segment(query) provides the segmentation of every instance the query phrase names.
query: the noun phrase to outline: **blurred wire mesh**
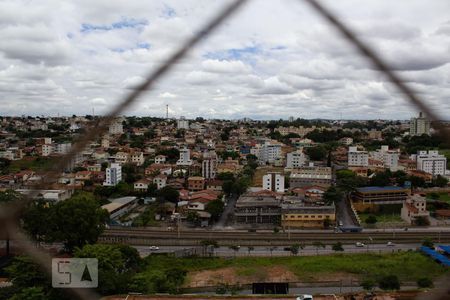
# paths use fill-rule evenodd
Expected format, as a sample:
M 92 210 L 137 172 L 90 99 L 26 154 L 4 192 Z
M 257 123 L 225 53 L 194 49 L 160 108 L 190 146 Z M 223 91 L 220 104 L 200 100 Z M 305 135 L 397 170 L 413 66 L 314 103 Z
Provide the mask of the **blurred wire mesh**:
M 18 217 L 20 213 L 25 207 L 37 194 L 37 190 L 47 188 L 57 180 L 60 175 L 83 149 L 91 142 L 100 137 L 107 131 L 108 127 L 121 112 L 134 103 L 145 92 L 152 89 L 156 81 L 167 75 L 178 61 L 187 55 L 189 51 L 241 8 L 249 0 L 235 0 L 223 8 L 193 36 L 185 42 L 167 59 L 165 63 L 155 70 L 149 73 L 144 82 L 133 90 L 103 117 L 93 121 L 86 129 L 86 133 L 74 144 L 69 153 L 54 161 L 54 165 L 50 171 L 44 174 L 42 182 L 34 186 L 24 201 L 18 201 L 2 206 L 0 212 L 0 228 L 4 228 L 4 234 L 9 238 L 15 241 L 21 249 L 33 258 L 51 276 L 51 255 L 41 249 L 37 248 L 30 238 L 21 230 Z M 443 119 L 425 103 L 417 94 L 398 74 L 394 72 L 378 53 L 364 42 L 345 24 L 341 21 L 327 8 L 316 0 L 299 0 L 306 3 L 318 14 L 328 22 L 371 64 L 378 70 L 383 73 L 390 82 L 404 95 L 407 100 L 419 110 L 424 112 L 432 121 L 432 125 L 449 143 L 450 139 L 449 130 L 438 122 Z M 433 291 L 420 295 L 418 299 L 433 299 L 437 300 L 450 299 L 450 289 L 448 285 L 450 277 L 446 276 L 438 281 L 436 287 Z M 99 299 L 100 295 L 88 289 L 64 289 L 68 294 L 82 299 Z

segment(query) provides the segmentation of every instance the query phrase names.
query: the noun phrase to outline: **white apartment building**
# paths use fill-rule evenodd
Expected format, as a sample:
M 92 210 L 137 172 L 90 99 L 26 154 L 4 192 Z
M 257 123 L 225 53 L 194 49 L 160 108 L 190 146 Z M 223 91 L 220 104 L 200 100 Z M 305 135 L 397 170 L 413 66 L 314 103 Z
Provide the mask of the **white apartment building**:
M 42 147 L 42 156 L 48 156 L 52 154 L 53 150 L 53 146 L 50 144 L 43 144 Z
M 158 190 L 164 188 L 166 186 L 167 180 L 167 176 L 161 174 L 159 175 L 158 175 L 153 179 L 153 183 L 156 184 Z
M 269 190 L 274 192 L 278 192 L 282 193 L 285 189 L 284 176 L 280 173 L 275 172 L 271 172 L 263 176 L 263 189 L 265 190 Z
M 302 167 L 305 163 L 307 159 L 305 154 L 303 153 L 302 149 L 300 149 L 293 152 L 287 153 L 286 165 L 286 169 L 287 167 L 289 169 Z
M 349 147 L 348 154 L 348 166 L 356 166 L 367 167 L 368 165 L 368 160 L 369 156 L 367 151 L 361 151 L 356 148 L 358 147 Z
M 70 144 L 72 143 L 60 143 L 55 145 L 55 152 L 62 155 L 67 154 L 70 150 L 72 145 Z
M 419 136 L 423 134 L 431 135 L 430 134 L 430 120 L 425 117 L 421 111 L 418 118 L 411 118 L 410 125 L 410 135 L 413 136 Z
M 385 168 L 389 168 L 392 171 L 396 171 L 398 168 L 398 162 L 400 155 L 400 150 L 398 149 L 390 150 L 388 145 L 382 145 L 381 148 L 376 151 L 370 152 L 370 156 L 377 160 L 379 160 L 383 162 Z
M 117 152 L 115 156 L 115 162 L 119 164 L 126 164 L 128 162 L 129 158 L 129 154 L 125 152 Z
M 417 169 L 426 172 L 435 176 L 440 175 L 444 176 L 446 171 L 447 161 L 446 157 L 444 155 L 440 155 L 437 150 L 430 150 L 428 151 L 420 151 L 416 154 L 411 156 L 411 159 L 416 161 Z
M 109 129 L 109 134 L 115 135 L 118 134 L 122 134 L 124 133 L 123 128 L 123 126 L 121 122 L 119 121 L 117 121 L 110 124 Z
M 166 161 L 166 156 L 162 155 L 159 155 L 155 156 L 155 163 L 158 164 L 164 164 Z
M 204 153 L 204 155 L 202 163 L 202 177 L 206 179 L 213 179 L 216 177 L 217 173 L 217 163 L 218 165 L 217 154 L 213 151 L 208 152 Z
M 130 156 L 131 163 L 135 164 L 135 165 L 139 166 L 143 165 L 145 161 L 144 158 L 143 152 L 139 152 L 141 151 L 137 152 L 133 152 Z
M 281 145 L 279 144 L 272 144 L 269 142 L 265 142 L 265 143 L 261 145 L 257 145 L 256 147 L 252 148 L 250 152 L 258 158 L 258 161 L 260 165 L 264 165 L 267 163 L 273 163 L 277 160 L 281 158 Z
M 188 166 L 192 165 L 192 161 L 190 158 L 190 151 L 188 148 L 184 147 L 183 149 L 180 149 L 180 157 L 178 161 L 177 160 L 176 165 L 183 166 Z
M 190 121 L 186 120 L 184 116 L 181 116 L 180 119 L 177 120 L 177 128 L 179 129 L 183 129 L 188 130 L 189 128 L 189 122 Z
M 103 184 L 105 186 L 114 186 L 118 184 L 122 179 L 122 169 L 120 165 L 121 164 L 113 163 L 112 163 L 110 167 L 106 169 L 106 179 Z

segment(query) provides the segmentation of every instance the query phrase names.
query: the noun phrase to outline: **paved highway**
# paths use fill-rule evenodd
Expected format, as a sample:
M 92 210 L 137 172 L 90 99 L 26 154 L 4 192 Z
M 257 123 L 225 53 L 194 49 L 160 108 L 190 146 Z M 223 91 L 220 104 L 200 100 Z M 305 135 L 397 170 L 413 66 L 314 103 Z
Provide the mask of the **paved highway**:
M 376 253 L 388 253 L 400 251 L 415 250 L 421 245 L 419 244 L 396 244 L 393 246 L 389 246 L 386 244 L 373 244 L 367 243 L 362 247 L 358 247 L 354 244 L 343 245 L 344 251 L 342 252 L 337 252 L 332 250 L 330 245 L 326 245 L 326 249 L 318 249 L 313 246 L 308 245 L 303 249 L 299 250 L 298 256 L 302 256 L 323 255 L 335 253 L 365 253 L 369 252 Z M 286 245 L 284 246 L 274 246 L 270 247 L 262 246 L 254 246 L 254 249 L 249 251 L 247 246 L 241 246 L 238 251 L 233 250 L 228 247 L 224 246 L 214 249 L 214 256 L 225 257 L 232 257 L 237 256 L 241 257 L 246 256 L 292 256 L 293 254 L 285 248 L 291 245 Z M 172 253 L 179 250 L 189 249 L 189 247 L 183 246 L 159 246 L 158 250 L 151 249 L 151 246 L 133 246 L 139 251 L 140 255 L 144 257 L 153 253 Z

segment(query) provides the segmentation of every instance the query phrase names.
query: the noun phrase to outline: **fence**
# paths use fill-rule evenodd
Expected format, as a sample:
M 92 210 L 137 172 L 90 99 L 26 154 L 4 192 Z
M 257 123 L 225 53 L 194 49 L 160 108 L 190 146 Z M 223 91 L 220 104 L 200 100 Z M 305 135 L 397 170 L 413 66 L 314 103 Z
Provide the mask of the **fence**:
M 45 174 L 42 182 L 34 186 L 36 190 L 48 187 L 52 182 L 56 181 L 60 173 L 71 163 L 78 153 L 82 151 L 86 145 L 103 135 L 112 121 L 126 108 L 132 104 L 146 91 L 151 90 L 155 82 L 168 74 L 179 60 L 186 56 L 190 50 L 204 38 L 215 31 L 220 25 L 242 7 L 248 0 L 236 0 L 226 5 L 199 31 L 194 36 L 187 40 L 159 67 L 148 75 L 143 83 L 127 95 L 121 102 L 102 118 L 93 121 L 86 131 L 85 135 L 80 138 L 66 155 L 59 159 L 55 160 L 54 168 Z M 417 108 L 422 111 L 433 121 L 432 126 L 449 141 L 450 131 L 438 122 L 442 120 L 437 113 L 430 109 L 404 81 L 399 75 L 393 72 L 387 63 L 372 49 L 361 41 L 350 28 L 339 20 L 324 6 L 316 0 L 301 0 L 309 5 L 335 28 L 347 41 L 353 45 L 362 56 L 378 70 L 382 72 L 393 85 Z M 50 274 L 51 270 L 51 256 L 42 249 L 37 249 L 32 242 L 21 229 L 17 217 L 27 204 L 31 202 L 34 195 L 29 194 L 26 201 L 17 201 L 2 207 L 0 211 L 0 228 L 4 228 L 8 238 L 16 240 L 20 247 L 37 262 Z M 76 289 L 67 289 L 67 292 L 82 299 L 98 299 L 100 296 L 90 290 Z M 437 289 L 427 294 L 422 299 L 447 299 L 448 288 Z M 449 278 L 443 278 L 440 287 L 444 287 Z

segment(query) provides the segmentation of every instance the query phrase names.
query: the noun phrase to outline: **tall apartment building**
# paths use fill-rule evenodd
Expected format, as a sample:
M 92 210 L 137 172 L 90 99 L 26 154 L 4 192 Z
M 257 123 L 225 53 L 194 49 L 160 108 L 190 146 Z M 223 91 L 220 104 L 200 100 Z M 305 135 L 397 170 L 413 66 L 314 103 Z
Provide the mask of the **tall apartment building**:
M 120 165 L 121 164 L 113 163 L 112 163 L 109 168 L 106 169 L 106 178 L 103 184 L 105 186 L 114 186 L 118 184 L 122 179 L 122 169 Z
M 118 120 L 110 124 L 109 129 L 109 134 L 115 135 L 118 134 L 122 134 L 124 133 L 123 128 L 123 126 L 120 120 Z
M 275 172 L 271 172 L 263 176 L 263 189 L 265 190 L 269 190 L 275 192 L 280 192 L 280 193 L 284 192 L 285 186 L 284 181 L 284 177 L 281 173 Z
M 216 177 L 217 173 L 217 163 L 218 165 L 217 154 L 213 151 L 208 152 L 204 153 L 203 157 L 202 166 L 202 177 L 206 179 L 213 179 Z
M 180 119 L 177 120 L 177 128 L 179 129 L 183 129 L 188 130 L 189 128 L 189 122 L 190 121 L 186 120 L 184 116 L 181 116 Z
M 374 151 L 370 153 L 373 158 L 377 160 L 379 160 L 383 162 L 385 168 L 388 168 L 393 171 L 397 170 L 400 153 L 399 149 L 391 150 L 390 151 L 389 146 L 385 145 L 382 145 L 381 148 L 376 151 Z
M 190 158 L 190 150 L 187 148 L 185 147 L 179 150 L 180 154 L 179 160 L 175 163 L 178 165 L 183 166 L 188 166 L 192 165 L 192 161 Z
M 291 152 L 287 154 L 286 167 L 287 168 L 291 169 L 293 168 L 297 168 L 301 167 L 305 164 L 306 160 L 306 156 L 303 152 L 302 150 L 296 150 L 298 151 Z
M 417 169 L 426 172 L 435 176 L 440 175 L 444 175 L 446 170 L 447 163 L 447 159 L 444 155 L 440 155 L 437 150 L 430 150 L 428 151 L 418 151 L 417 155 L 412 155 L 411 158 L 416 161 Z
M 254 154 L 258 159 L 258 164 L 263 165 L 267 163 L 274 163 L 277 159 L 281 158 L 281 145 L 279 144 L 270 144 L 272 143 L 266 141 L 264 144 L 256 146 L 256 147 L 251 149 L 251 154 Z
M 61 144 L 56 144 L 54 149 L 56 153 L 63 155 L 68 153 L 69 152 L 72 145 L 70 144 L 72 143 L 59 143 Z
M 349 147 L 348 154 L 348 166 L 354 166 L 367 167 L 368 165 L 368 160 L 369 156 L 367 151 L 361 151 L 356 148 L 358 147 Z
M 423 134 L 431 135 L 430 134 L 430 120 L 425 117 L 422 112 L 420 112 L 418 117 L 416 118 L 411 118 L 410 125 L 410 135 L 413 136 L 419 136 Z

